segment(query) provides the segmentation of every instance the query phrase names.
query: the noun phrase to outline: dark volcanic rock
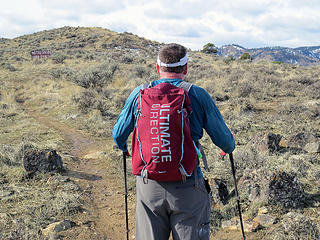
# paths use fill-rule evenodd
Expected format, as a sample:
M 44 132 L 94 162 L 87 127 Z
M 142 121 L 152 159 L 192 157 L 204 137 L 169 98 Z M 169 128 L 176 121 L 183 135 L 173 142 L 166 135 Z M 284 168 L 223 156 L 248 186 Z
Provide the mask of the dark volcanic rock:
M 318 138 L 312 134 L 310 133 L 299 133 L 290 137 L 289 137 L 287 145 L 289 148 L 296 149 L 300 149 L 310 153 L 315 153 L 320 152 L 320 142 Z
M 35 171 L 43 172 L 49 172 L 57 170 L 62 170 L 63 166 L 62 165 L 62 161 L 61 157 L 57 154 L 55 150 L 47 150 L 27 149 L 23 157 L 23 166 L 27 172 L 37 172 Z
M 252 202 L 263 202 L 274 205 L 278 205 L 285 208 L 295 208 L 302 207 L 306 198 L 304 191 L 300 182 L 294 174 L 290 174 L 282 171 L 271 172 L 270 170 L 264 169 L 257 170 L 246 170 L 243 175 L 238 184 L 239 185 L 239 189 L 243 194 L 243 192 L 248 196 L 248 200 Z
M 221 205 L 225 205 L 227 202 L 227 198 L 229 194 L 229 193 L 226 182 L 220 179 L 214 179 L 214 182 L 211 187 L 212 189 L 212 193 L 213 199 L 215 203 Z
M 274 153 L 280 150 L 281 150 L 280 142 L 282 138 L 282 136 L 278 134 L 275 134 L 271 132 L 267 132 L 269 133 L 260 133 L 255 136 L 247 145 L 253 147 L 251 146 L 255 146 L 260 152 L 265 153 Z
M 273 174 L 272 174 L 270 179 L 269 186 L 269 203 L 274 204 L 274 205 L 279 204 L 285 207 L 294 207 L 292 208 L 301 207 L 304 205 L 304 201 L 306 197 L 301 184 L 297 177 L 295 175 L 284 172 L 278 172 Z

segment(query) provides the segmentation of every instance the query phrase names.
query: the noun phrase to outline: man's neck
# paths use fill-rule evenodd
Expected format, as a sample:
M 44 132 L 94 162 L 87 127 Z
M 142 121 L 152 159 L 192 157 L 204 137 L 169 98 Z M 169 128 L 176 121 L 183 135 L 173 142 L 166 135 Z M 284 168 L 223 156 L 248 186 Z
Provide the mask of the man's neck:
M 179 79 L 183 80 L 185 76 L 186 75 L 182 73 L 178 73 L 164 72 L 160 72 L 160 75 L 161 79 L 164 78 L 175 79 Z

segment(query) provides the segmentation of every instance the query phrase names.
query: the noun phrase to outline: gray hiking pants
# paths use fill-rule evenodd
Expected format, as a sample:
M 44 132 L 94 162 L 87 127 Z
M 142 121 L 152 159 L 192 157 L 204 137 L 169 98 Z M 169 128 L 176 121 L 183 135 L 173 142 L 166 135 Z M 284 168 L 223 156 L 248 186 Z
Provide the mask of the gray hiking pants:
M 195 179 L 187 179 L 186 183 L 180 182 L 158 182 L 153 180 L 137 177 L 136 184 L 137 199 L 136 212 L 136 240 L 168 240 L 171 232 L 174 240 L 209 240 L 210 218 L 210 197 L 206 190 L 203 178 L 199 179 L 198 187 L 195 187 Z

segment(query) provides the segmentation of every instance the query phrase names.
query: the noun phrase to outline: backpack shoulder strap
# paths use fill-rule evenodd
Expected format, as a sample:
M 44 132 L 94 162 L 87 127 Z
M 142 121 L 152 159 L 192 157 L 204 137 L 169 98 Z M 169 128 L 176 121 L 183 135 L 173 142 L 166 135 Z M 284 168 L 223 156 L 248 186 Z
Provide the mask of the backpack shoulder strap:
M 152 82 L 146 82 L 148 83 L 144 83 L 142 86 L 141 90 L 143 90 L 147 88 L 152 87 Z
M 185 81 L 182 81 L 177 87 L 181 88 L 188 92 L 189 92 L 189 91 L 191 88 L 193 84 L 190 83 Z M 144 83 L 142 86 L 141 90 L 145 90 L 144 89 L 152 87 L 152 82 L 146 82 L 148 83 Z
M 178 87 L 183 89 L 188 92 L 189 92 L 190 88 L 191 90 L 192 84 L 191 83 L 184 81 L 182 81 L 178 86 Z

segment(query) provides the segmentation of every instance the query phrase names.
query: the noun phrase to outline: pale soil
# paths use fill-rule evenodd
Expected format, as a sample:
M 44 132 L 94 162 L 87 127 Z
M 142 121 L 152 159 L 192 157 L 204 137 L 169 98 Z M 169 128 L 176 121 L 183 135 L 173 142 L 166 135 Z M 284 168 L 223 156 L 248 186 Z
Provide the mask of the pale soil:
M 123 175 L 117 176 L 111 173 L 106 164 L 105 158 L 106 143 L 98 140 L 94 140 L 80 131 L 73 128 L 50 117 L 42 115 L 38 113 L 29 113 L 33 118 L 41 124 L 54 129 L 60 133 L 70 144 L 70 153 L 77 161 L 64 162 L 67 169 L 66 175 L 81 186 L 85 210 L 76 221 L 77 226 L 61 234 L 66 239 L 106 239 L 110 240 L 125 239 L 126 235 L 123 186 Z M 133 195 L 129 193 L 128 199 L 130 231 L 130 237 L 134 236 L 134 199 Z M 119 159 L 119 164 L 122 164 L 122 159 Z

